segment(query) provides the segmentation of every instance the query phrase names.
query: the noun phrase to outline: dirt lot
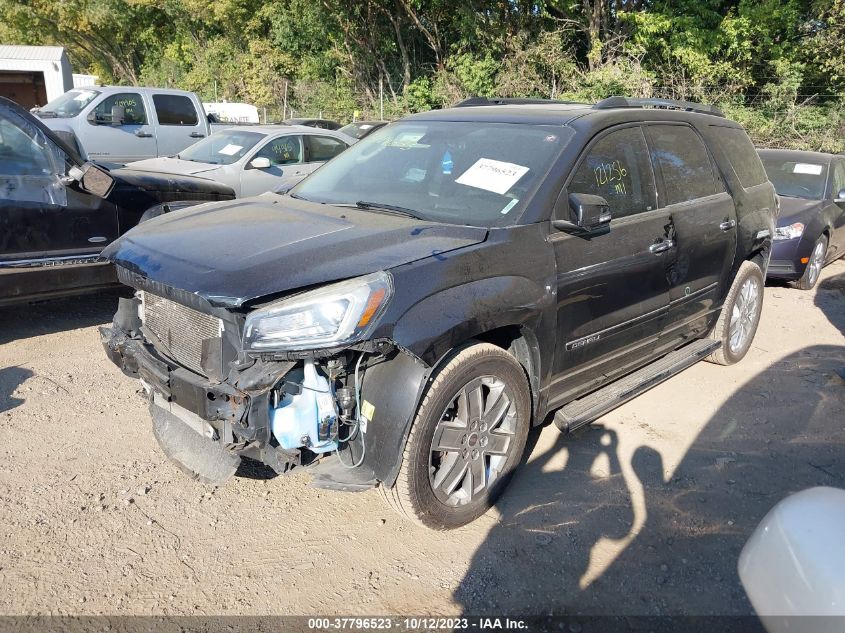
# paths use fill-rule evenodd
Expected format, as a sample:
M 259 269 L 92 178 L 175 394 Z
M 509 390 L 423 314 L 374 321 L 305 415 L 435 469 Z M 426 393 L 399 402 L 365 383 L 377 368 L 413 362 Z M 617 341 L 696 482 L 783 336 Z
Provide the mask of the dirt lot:
M 761 328 L 748 358 L 730 369 L 702 363 L 614 412 L 575 437 L 564 438 L 551 426 L 533 435 L 531 454 L 498 507 L 473 525 L 452 533 L 433 533 L 405 524 L 384 507 L 376 491 L 350 495 L 309 488 L 307 473 L 269 479 L 240 477 L 216 491 L 189 480 L 165 459 L 154 442 L 145 405 L 132 382 L 105 360 L 95 326 L 111 320 L 115 297 L 78 298 L 0 312 L 0 614 L 276 614 L 483 613 L 739 614 L 751 611 L 736 574 L 736 561 L 743 543 L 767 510 L 786 494 L 814 485 L 845 485 L 845 260 L 828 267 L 816 292 L 768 286 Z

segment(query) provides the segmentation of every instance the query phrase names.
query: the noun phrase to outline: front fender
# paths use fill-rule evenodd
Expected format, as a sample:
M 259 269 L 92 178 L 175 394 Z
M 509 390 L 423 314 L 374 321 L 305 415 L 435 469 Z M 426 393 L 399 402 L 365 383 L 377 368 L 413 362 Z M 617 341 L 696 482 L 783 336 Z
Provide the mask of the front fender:
M 495 329 L 508 326 L 524 326 L 535 332 L 544 311 L 553 305 L 553 296 L 546 288 L 535 281 L 521 276 L 498 276 L 474 281 L 452 287 L 433 294 L 412 306 L 397 322 L 393 331 L 393 340 L 432 366 L 450 350 L 470 339 Z

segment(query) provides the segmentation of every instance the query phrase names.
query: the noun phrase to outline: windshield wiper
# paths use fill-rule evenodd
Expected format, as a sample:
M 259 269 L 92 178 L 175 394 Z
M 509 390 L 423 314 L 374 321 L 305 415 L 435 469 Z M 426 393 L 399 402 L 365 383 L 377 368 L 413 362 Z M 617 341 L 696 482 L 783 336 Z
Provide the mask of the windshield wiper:
M 404 207 L 384 203 L 365 201 L 359 201 L 354 204 L 358 209 L 373 210 L 379 210 L 386 211 L 413 218 L 422 220 L 423 219 L 415 210 Z

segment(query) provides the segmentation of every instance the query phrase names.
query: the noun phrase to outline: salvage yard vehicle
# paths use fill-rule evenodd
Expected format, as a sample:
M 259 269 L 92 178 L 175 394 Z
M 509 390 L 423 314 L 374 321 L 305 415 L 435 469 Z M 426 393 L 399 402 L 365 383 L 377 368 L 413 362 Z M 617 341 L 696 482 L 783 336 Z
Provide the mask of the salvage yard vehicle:
M 390 122 L 386 121 L 377 121 L 356 121 L 340 128 L 339 131 L 352 137 L 360 140 L 379 129 L 385 126 Z
M 33 112 L 64 141 L 87 159 L 121 164 L 144 159 L 175 154 L 212 133 L 212 126 L 196 93 L 180 90 L 143 87 L 106 86 L 74 89 L 67 92 Z M 221 127 L 231 127 L 230 123 Z
M 783 150 L 759 150 L 762 161 L 779 197 L 780 213 L 775 231 L 771 262 L 767 274 L 768 278 L 790 280 L 797 289 L 808 290 L 813 288 L 819 279 L 822 267 L 845 255 L 845 156 L 814 152 Z
M 234 193 L 229 187 L 197 178 L 165 176 L 122 169 L 108 170 L 82 159 L 37 119 L 10 100 L 0 98 L 0 305 L 94 291 L 118 284 L 114 267 L 100 258 L 100 251 L 120 234 L 136 225 L 143 218 L 201 202 L 234 199 Z
M 281 124 L 290 125 L 298 125 L 317 128 L 327 130 L 338 130 L 342 127 L 340 123 L 331 120 L 318 118 L 317 119 L 307 118 L 291 118 L 283 120 Z
M 356 139 L 337 132 L 301 126 L 253 126 L 248 128 L 233 128 L 219 132 L 198 142 L 175 156 L 150 159 L 130 163 L 126 166 L 135 170 L 198 176 L 230 186 L 240 198 L 270 191 L 280 186 L 293 186 L 318 167 L 355 143 Z
M 100 329 L 106 354 L 128 375 L 138 377 L 149 397 L 155 435 L 165 453 L 191 476 L 218 486 L 234 473 L 242 457 L 260 461 L 281 473 L 307 465 L 315 485 L 347 491 L 379 486 L 388 502 L 404 516 L 433 529 L 458 528 L 483 514 L 497 498 L 522 457 L 529 428 L 552 414 L 560 431 L 570 433 L 703 358 L 730 365 L 746 355 L 759 322 L 776 209 L 774 190 L 745 131 L 714 108 L 684 102 L 613 98 L 591 105 L 544 101 L 474 99 L 464 106 L 412 115 L 359 142 L 293 188 L 288 194 L 210 205 L 153 220 L 128 233 L 105 253 L 137 296 L 122 300 L 112 326 Z

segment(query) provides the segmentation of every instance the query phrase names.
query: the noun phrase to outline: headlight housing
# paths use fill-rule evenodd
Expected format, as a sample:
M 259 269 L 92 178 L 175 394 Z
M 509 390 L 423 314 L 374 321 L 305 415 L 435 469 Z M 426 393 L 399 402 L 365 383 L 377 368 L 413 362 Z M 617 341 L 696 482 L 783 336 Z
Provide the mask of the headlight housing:
M 775 228 L 774 240 L 785 240 L 794 239 L 802 236 L 805 226 L 803 223 L 794 223 L 787 226 Z
M 244 346 L 247 351 L 259 352 L 268 351 L 295 351 L 334 347 L 363 339 L 374 327 L 393 294 L 393 282 L 390 273 L 383 271 L 329 285 L 288 298 L 252 312 L 247 316 L 244 331 Z

